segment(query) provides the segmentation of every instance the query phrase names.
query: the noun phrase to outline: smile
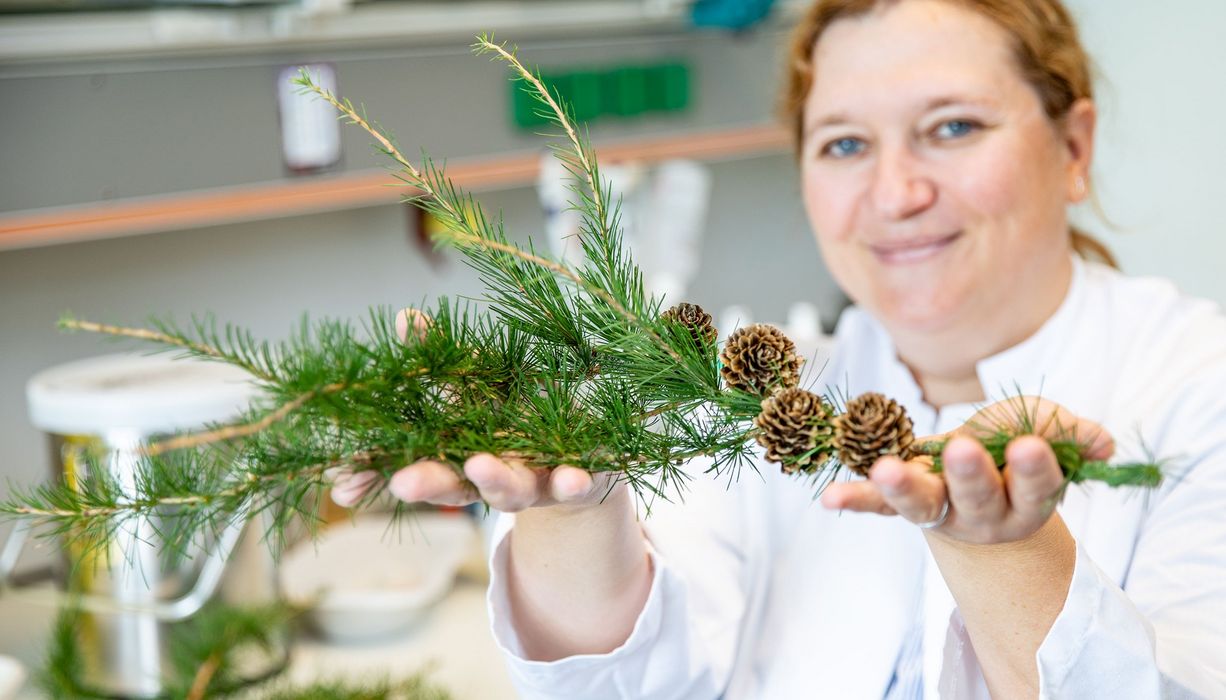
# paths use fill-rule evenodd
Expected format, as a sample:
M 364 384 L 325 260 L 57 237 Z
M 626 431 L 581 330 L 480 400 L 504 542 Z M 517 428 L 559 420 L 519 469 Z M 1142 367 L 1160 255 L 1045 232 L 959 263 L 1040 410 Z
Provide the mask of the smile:
M 896 265 L 909 264 L 924 261 L 939 254 L 951 245 L 961 235 L 960 231 L 945 236 L 920 238 L 883 244 L 869 245 L 870 249 L 881 263 Z

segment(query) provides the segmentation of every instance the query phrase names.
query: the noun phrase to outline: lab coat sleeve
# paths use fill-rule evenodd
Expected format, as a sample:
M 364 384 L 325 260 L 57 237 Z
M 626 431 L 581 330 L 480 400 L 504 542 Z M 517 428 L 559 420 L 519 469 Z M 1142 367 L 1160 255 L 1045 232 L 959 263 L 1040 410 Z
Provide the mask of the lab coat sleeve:
M 750 541 L 761 536 L 744 521 L 746 498 L 762 497 L 757 488 L 724 490 L 725 485 L 708 476 L 697 475 L 683 503 L 655 504 L 643 525 L 650 547 L 653 577 L 648 597 L 628 639 L 618 648 L 606 654 L 577 655 L 550 662 L 526 659 L 510 619 L 506 581 L 508 546 L 514 519 L 506 515 L 496 532 L 491 561 L 491 580 L 488 603 L 495 638 L 508 661 L 511 677 L 521 697 L 555 700 L 656 699 L 712 699 L 723 695 L 732 671 L 750 587 L 746 558 Z
M 1173 416 L 1173 426 L 1192 426 L 1190 431 L 1174 430 L 1183 448 L 1162 453 L 1200 455 L 1189 467 L 1171 477 L 1144 520 L 1123 587 L 1109 578 L 1079 546 L 1067 602 L 1037 654 L 1042 698 L 1095 697 L 1130 698 L 1226 698 L 1226 538 L 1226 410 L 1195 412 L 1196 401 L 1186 402 L 1195 415 Z M 1213 392 L 1218 393 L 1226 384 L 1216 383 Z

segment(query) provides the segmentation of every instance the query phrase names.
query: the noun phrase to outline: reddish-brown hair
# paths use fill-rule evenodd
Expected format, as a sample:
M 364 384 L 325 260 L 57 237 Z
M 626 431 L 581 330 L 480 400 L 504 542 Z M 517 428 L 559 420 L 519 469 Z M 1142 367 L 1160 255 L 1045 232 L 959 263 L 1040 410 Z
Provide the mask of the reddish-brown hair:
M 1004 29 L 1013 39 L 1013 53 L 1022 76 L 1035 90 L 1049 119 L 1056 123 L 1063 121 L 1077 100 L 1094 98 L 1089 59 L 1081 43 L 1071 15 L 1059 0 L 946 0 L 980 13 Z M 789 56 L 782 112 L 792 132 L 798 153 L 803 140 L 804 106 L 813 80 L 813 55 L 816 43 L 828 27 L 837 20 L 866 14 L 883 5 L 895 3 L 902 0 L 816 0 L 796 28 Z M 1100 260 L 1116 268 L 1115 258 L 1106 246 L 1074 226 L 1071 230 L 1071 248 L 1083 258 Z

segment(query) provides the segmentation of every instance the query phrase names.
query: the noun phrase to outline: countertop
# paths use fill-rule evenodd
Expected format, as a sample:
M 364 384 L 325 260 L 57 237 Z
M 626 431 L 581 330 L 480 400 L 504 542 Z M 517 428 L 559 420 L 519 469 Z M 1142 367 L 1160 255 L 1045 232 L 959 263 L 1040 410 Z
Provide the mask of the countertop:
M 453 589 L 410 631 L 390 638 L 362 644 L 339 644 L 300 634 L 293 644 L 287 677 L 297 684 L 322 679 L 366 681 L 407 677 L 423 667 L 433 663 L 432 680 L 448 689 L 456 700 L 496 700 L 515 697 L 503 659 L 492 638 L 485 605 L 485 582 L 475 577 L 460 577 Z M 0 653 L 15 657 L 31 671 L 40 664 L 54 617 L 53 608 L 18 601 L 0 595 Z M 16 700 L 30 700 L 43 697 L 28 680 Z

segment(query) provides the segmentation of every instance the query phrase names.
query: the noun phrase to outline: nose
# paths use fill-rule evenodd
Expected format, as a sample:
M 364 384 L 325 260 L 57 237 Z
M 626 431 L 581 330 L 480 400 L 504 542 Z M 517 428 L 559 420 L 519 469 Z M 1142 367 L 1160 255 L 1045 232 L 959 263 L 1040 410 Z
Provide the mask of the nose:
M 934 182 L 923 173 L 910 150 L 903 146 L 881 150 L 875 164 L 871 193 L 872 205 L 879 215 L 889 220 L 902 220 L 919 214 L 934 204 L 937 196 L 937 189 Z

